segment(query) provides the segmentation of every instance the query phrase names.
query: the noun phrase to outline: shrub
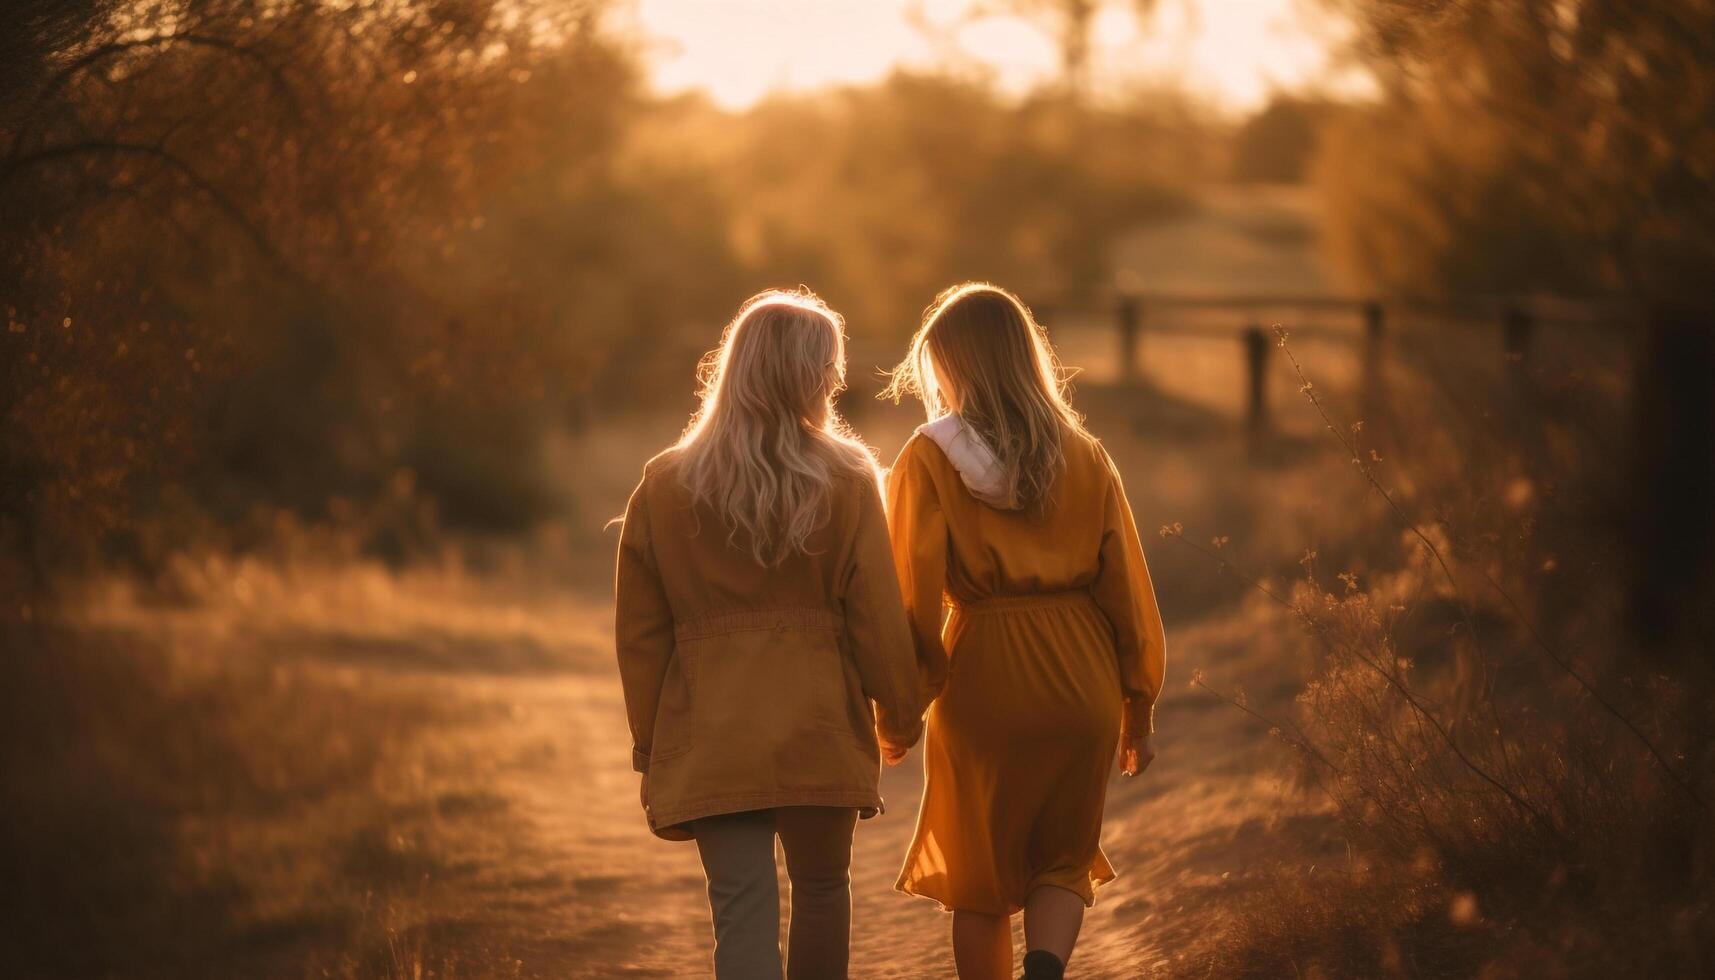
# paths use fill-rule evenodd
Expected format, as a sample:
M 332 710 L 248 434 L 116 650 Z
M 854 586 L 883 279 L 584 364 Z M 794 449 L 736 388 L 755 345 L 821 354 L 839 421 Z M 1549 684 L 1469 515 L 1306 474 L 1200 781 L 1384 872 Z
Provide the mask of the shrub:
M 1332 975 L 1463 975 L 1485 969 L 1496 975 L 1694 975 L 1711 964 L 1708 888 L 1715 875 L 1715 848 L 1708 808 L 1715 786 L 1698 721 L 1715 708 L 1694 677 L 1666 675 L 1633 655 L 1614 600 L 1622 585 L 1616 566 L 1576 560 L 1603 549 L 1601 526 L 1567 520 L 1592 504 L 1574 490 L 1594 484 L 1601 457 L 1562 449 L 1559 468 L 1535 473 L 1559 491 L 1535 497 L 1485 466 L 1516 467 L 1521 454 L 1548 466 L 1528 425 L 1514 431 L 1503 452 L 1463 452 L 1444 471 L 1431 462 L 1383 463 L 1330 415 L 1323 396 L 1305 379 L 1304 390 L 1404 538 L 1404 567 L 1341 574 L 1332 588 L 1323 584 L 1314 552 L 1306 555 L 1304 576 L 1287 595 L 1275 594 L 1303 624 L 1311 654 L 1295 716 L 1273 722 L 1316 785 L 1335 802 L 1357 861 L 1348 874 L 1307 883 L 1285 876 L 1241 914 L 1250 936 L 1231 953 L 1234 971 L 1316 963 Z M 1582 567 L 1574 576 L 1552 576 L 1539 558 L 1521 568 L 1537 548 Z M 1420 410 L 1408 420 L 1421 445 L 1449 426 Z M 1503 507 L 1482 506 L 1499 483 Z

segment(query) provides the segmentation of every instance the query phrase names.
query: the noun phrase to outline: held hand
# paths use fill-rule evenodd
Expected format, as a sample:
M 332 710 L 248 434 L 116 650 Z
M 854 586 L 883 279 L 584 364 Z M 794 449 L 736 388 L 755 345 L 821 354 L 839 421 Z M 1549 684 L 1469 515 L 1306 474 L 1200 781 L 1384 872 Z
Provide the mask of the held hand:
M 879 743 L 883 759 L 888 766 L 897 766 L 905 759 L 909 748 L 898 747 L 883 741 Z
M 1119 761 L 1121 773 L 1126 776 L 1136 776 L 1148 768 L 1156 755 L 1152 741 L 1152 736 L 1147 734 L 1123 735 L 1120 742 Z

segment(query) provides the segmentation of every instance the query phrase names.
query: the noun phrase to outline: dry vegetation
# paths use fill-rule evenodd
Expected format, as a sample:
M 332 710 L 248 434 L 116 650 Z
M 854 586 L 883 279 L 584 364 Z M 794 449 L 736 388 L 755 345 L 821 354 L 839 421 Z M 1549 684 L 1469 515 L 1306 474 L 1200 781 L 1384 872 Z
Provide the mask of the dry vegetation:
M 1307 782 L 1334 802 L 1353 853 L 1342 875 L 1317 877 L 1288 866 L 1255 902 L 1237 905 L 1244 939 L 1214 959 L 1208 975 L 1695 976 L 1709 968 L 1711 844 L 1708 802 L 1715 789 L 1704 739 L 1711 704 L 1701 671 L 1668 672 L 1639 656 L 1623 622 L 1623 525 L 1603 514 L 1610 422 L 1572 411 L 1567 388 L 1602 403 L 1602 362 L 1587 348 L 1579 377 L 1526 367 L 1478 395 L 1474 416 L 1504 416 L 1513 426 L 1506 436 L 1460 432 L 1460 419 L 1423 411 L 1382 412 L 1380 425 L 1336 421 L 1322 392 L 1300 374 L 1301 392 L 1327 427 L 1330 445 L 1370 494 L 1372 519 L 1346 530 L 1398 535 L 1397 550 L 1355 541 L 1369 568 L 1306 551 L 1295 580 L 1252 583 L 1288 611 L 1305 634 L 1306 684 L 1291 710 L 1254 709 L 1241 694 L 1219 693 L 1296 751 Z M 1425 375 L 1407 375 L 1412 395 L 1428 395 Z M 1182 528 L 1168 527 L 1162 535 L 1189 543 Z M 1372 563 L 1393 550 L 1402 561 Z
M 1360 430 L 1385 487 L 1456 570 L 1453 582 L 1332 441 L 1309 441 L 1319 420 L 1307 401 L 1285 407 L 1272 448 L 1259 458 L 1232 415 L 1212 408 L 1183 430 L 1148 423 L 1173 409 L 1159 392 L 1085 384 L 1080 400 L 1123 464 L 1141 520 L 1184 518 L 1188 528 L 1150 548 L 1176 634 L 1176 682 L 1163 708 L 1164 758 L 1150 779 L 1116 784 L 1106 841 L 1125 876 L 1103 895 L 1080 958 L 1091 975 L 1236 976 L 1693 975 L 1707 953 L 1707 829 L 1645 745 L 1539 646 L 1483 572 L 1537 612 L 1536 628 L 1685 775 L 1688 693 L 1663 679 L 1627 679 L 1605 651 L 1620 641 L 1609 574 L 1565 540 L 1525 541 L 1585 506 L 1561 497 L 1568 478 L 1533 468 L 1530 484 L 1412 460 L 1372 421 Z M 26 661 L 55 674 L 11 687 L 14 850 L 5 859 L 28 888 L 16 961 L 70 973 L 388 976 L 604 976 L 632 948 L 640 975 L 674 975 L 704 962 L 694 855 L 653 841 L 636 818 L 605 634 L 605 598 L 559 584 L 601 578 L 607 551 L 593 529 L 539 534 L 530 545 L 443 547 L 439 560 L 394 570 L 363 555 L 364 532 L 292 531 L 292 547 L 234 559 L 217 551 L 173 560 L 151 578 L 104 578 L 75 590 L 34 641 L 56 656 Z M 910 822 L 890 816 L 859 836 L 860 975 L 919 976 L 945 972 L 943 922 L 886 887 Z M 617 507 L 638 462 L 676 421 L 665 417 L 586 434 L 576 456 L 601 467 L 584 491 Z M 1454 417 L 1423 410 L 1432 381 L 1401 368 L 1394 389 L 1419 446 L 1459 437 Z M 891 771 L 888 799 L 903 814 L 914 806 L 915 774 Z M 909 420 L 878 412 L 866 431 L 891 450 Z M 124 945 L 75 943 L 83 922 L 97 920 Z M 1360 389 L 1315 390 L 1334 413 L 1360 399 Z M 1503 375 L 1493 388 L 1469 380 L 1468 398 L 1512 399 Z M 1542 571 L 1547 547 L 1571 578 Z M 1270 723 L 1286 751 L 1268 749 Z
M 1149 549 L 1176 651 L 1156 769 L 1113 788 L 1106 841 L 1124 876 L 1102 896 L 1074 966 L 1100 976 L 1696 976 L 1714 969 L 1710 621 L 1709 319 L 1694 307 L 1710 224 L 1708 88 L 1675 84 L 1707 67 L 1709 4 L 1577 4 L 1584 17 L 1544 23 L 1544 4 L 1347 1 L 1386 92 L 1369 108 L 1287 100 L 1234 134 L 1167 97 L 1098 112 L 1063 92 L 1012 102 L 956 76 L 901 75 L 869 88 L 769 101 L 743 114 L 647 95 L 632 50 L 591 5 L 492 3 L 49 2 L 26 3 L 0 58 L 0 464 L 0 798 L 5 972 L 22 976 L 561 976 L 684 975 L 707 953 L 694 853 L 653 842 L 637 817 L 606 633 L 609 518 L 648 455 L 683 424 L 691 367 L 732 305 L 759 284 L 808 282 L 850 315 L 856 352 L 848 414 L 887 456 L 916 421 L 864 391 L 933 289 L 960 276 L 993 277 L 1066 311 L 1113 282 L 1116 238 L 1195 209 L 1210 173 L 1271 180 L 1313 174 L 1323 226 L 1360 287 L 1462 303 L 1391 315 L 1378 370 L 1339 337 L 1293 339 L 1274 356 L 1274 429 L 1248 439 L 1238 422 L 1238 355 L 1231 341 L 1147 336 L 1144 385 L 1118 385 L 1105 325 L 1065 311 L 1048 322 L 1083 374 L 1076 397 L 1123 467 L 1140 524 L 1168 529 Z M 919 786 L 909 768 L 887 774 L 891 811 L 858 838 L 859 974 L 916 977 L 947 972 L 943 922 L 887 891 Z M 1542 322 L 1522 359 L 1502 359 L 1493 310 L 1471 292 L 1587 291 L 1587 324 Z M 1287 221 L 1267 244 L 1309 252 L 1307 232 Z
M 1025 282 L 1045 295 L 1084 290 L 1101 279 L 1110 235 L 1179 206 L 1208 140 L 1174 104 L 1104 115 L 1048 98 L 1015 106 L 956 78 L 901 76 L 873 89 L 765 104 L 737 117 L 688 100 L 657 102 L 645 94 L 626 39 L 607 30 L 600 5 L 459 3 L 323 5 L 227 0 L 211 3 L 95 3 L 82 10 L 41 3 L 10 43 L 16 63 L 0 102 L 1 267 L 9 287 L 0 401 L 10 479 L 0 496 L 7 582 L 38 589 L 55 570 L 125 560 L 148 567 L 193 540 L 244 548 L 263 536 L 277 509 L 318 521 L 389 500 L 403 481 L 448 528 L 513 533 L 567 508 L 544 468 L 546 443 L 558 430 L 649 402 L 660 379 L 683 375 L 677 351 L 699 353 L 722 316 L 759 283 L 813 283 L 868 336 L 900 336 L 939 284 L 974 275 Z M 433 531 L 406 523 L 372 546 L 404 556 Z

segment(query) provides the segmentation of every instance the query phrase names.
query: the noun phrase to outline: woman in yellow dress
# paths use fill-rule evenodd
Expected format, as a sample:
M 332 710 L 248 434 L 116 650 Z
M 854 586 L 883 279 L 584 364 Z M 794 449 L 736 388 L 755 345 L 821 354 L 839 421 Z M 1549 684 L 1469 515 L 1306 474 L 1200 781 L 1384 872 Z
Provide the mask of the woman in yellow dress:
M 927 716 L 924 794 L 918 824 L 897 887 L 952 910 L 954 958 L 963 980 L 1012 977 L 1011 914 L 1025 913 L 1026 978 L 1062 976 L 1095 887 L 1115 877 L 1098 843 L 1109 767 L 1118 747 L 1121 772 L 1136 775 L 1152 760 L 1153 709 L 1165 672 L 1163 628 L 1132 514 L 1113 463 L 1068 403 L 1051 348 L 1026 307 L 1013 294 L 991 285 L 967 282 L 937 297 L 888 391 L 919 396 L 930 419 L 903 448 L 888 480 L 889 527 L 902 590 L 932 703 Z

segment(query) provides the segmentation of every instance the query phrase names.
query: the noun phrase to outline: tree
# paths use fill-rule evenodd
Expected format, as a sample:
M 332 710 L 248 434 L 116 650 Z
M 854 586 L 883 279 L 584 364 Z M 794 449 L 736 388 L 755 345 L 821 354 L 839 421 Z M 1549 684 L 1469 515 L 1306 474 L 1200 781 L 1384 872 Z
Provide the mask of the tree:
M 1345 211 L 1346 234 L 1370 241 L 1371 271 L 1394 287 L 1444 289 L 1475 273 L 1468 256 L 1500 254 L 1512 289 L 1545 288 L 1623 296 L 1642 310 L 1632 407 L 1635 428 L 1632 622 L 1639 637 L 1651 649 L 1685 649 L 1710 628 L 1708 595 L 1715 582 L 1715 404 L 1709 380 L 1715 372 L 1715 320 L 1706 284 L 1715 268 L 1715 3 L 1710 0 L 1329 0 L 1353 16 L 1361 48 L 1384 86 L 1384 103 L 1372 113 L 1367 164 L 1340 167 L 1359 197 L 1387 180 L 1391 195 Z
M 1278 95 L 1263 109 L 1247 119 L 1234 136 L 1233 157 L 1233 176 L 1240 181 L 1295 183 L 1304 182 L 1317 146 L 1321 129 L 1335 110 L 1331 104 L 1292 96 Z
M 584 273 L 604 279 L 599 260 L 568 276 L 562 261 L 527 287 L 520 275 L 539 243 L 521 232 L 499 240 L 492 229 L 526 213 L 541 226 L 546 210 L 594 238 L 637 222 L 608 208 L 620 118 L 634 103 L 635 72 L 625 53 L 596 30 L 597 4 L 459 1 L 283 5 L 265 0 L 90 0 L 81 4 L 27 3 L 0 54 L 0 278 L 6 315 L 0 357 L 0 587 L 42 588 L 48 565 L 150 552 L 145 514 L 176 547 L 188 547 L 203 523 L 237 523 L 253 508 L 279 506 L 318 516 L 338 500 L 377 498 L 451 419 L 497 418 L 487 438 L 442 439 L 443 453 L 528 437 L 528 416 L 551 414 L 546 395 L 578 384 L 626 321 L 574 294 Z M 478 508 L 449 481 L 443 509 L 462 505 L 477 522 L 529 513 L 518 496 Z M 535 458 L 528 447 L 501 454 L 506 465 Z
M 1041 27 L 1052 37 L 1060 55 L 1060 88 L 1073 102 L 1081 102 L 1088 96 L 1091 31 L 1097 14 L 1108 4 L 1106 0 L 976 0 L 965 10 L 964 19 L 972 20 L 995 15 L 1017 16 Z M 1129 0 L 1139 17 L 1147 17 L 1155 8 L 1157 0 Z M 917 18 L 920 23 L 926 21 L 919 12 Z

